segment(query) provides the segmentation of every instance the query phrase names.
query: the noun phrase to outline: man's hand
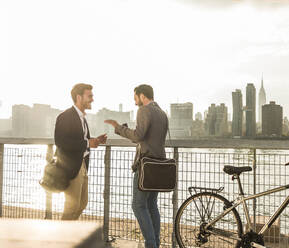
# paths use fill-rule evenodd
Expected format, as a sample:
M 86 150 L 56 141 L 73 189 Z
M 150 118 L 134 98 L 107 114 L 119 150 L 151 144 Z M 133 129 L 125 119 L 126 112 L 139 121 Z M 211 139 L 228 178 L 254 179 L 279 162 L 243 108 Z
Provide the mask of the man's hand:
M 89 147 L 92 148 L 97 148 L 99 144 L 105 144 L 107 140 L 107 134 L 104 134 L 97 137 L 98 138 L 93 138 L 89 139 Z
M 98 139 L 96 138 L 93 138 L 89 139 L 89 147 L 92 148 L 97 148 L 100 143 Z
M 104 134 L 99 136 L 95 139 L 99 139 L 98 140 L 100 144 L 105 144 L 107 140 L 107 134 Z
M 120 125 L 114 120 L 105 120 L 104 122 L 113 126 L 114 128 L 118 125 Z

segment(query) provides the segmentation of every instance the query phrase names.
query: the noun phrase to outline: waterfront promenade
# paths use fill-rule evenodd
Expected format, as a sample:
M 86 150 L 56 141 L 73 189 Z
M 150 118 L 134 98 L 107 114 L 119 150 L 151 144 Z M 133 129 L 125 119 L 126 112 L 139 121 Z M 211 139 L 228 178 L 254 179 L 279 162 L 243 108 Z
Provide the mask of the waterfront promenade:
M 214 188 L 224 187 L 222 195 L 230 200 L 238 191 L 230 177 L 223 172 L 223 165 L 244 166 L 252 166 L 252 172 L 242 174 L 242 180 L 246 194 L 252 194 L 283 185 L 288 184 L 289 166 L 285 167 L 284 164 L 289 161 L 289 140 L 208 139 L 199 139 L 197 140 L 177 140 L 167 141 L 167 157 L 174 157 L 178 162 L 178 185 L 175 191 L 170 193 L 160 193 L 159 202 L 159 207 L 161 215 L 161 247 L 177 247 L 173 229 L 174 217 L 181 203 L 190 195 L 187 189 L 191 186 Z M 80 219 L 81 223 L 101 223 L 102 232 L 106 240 L 115 240 L 110 243 L 102 243 L 107 247 L 138 248 L 142 247 L 142 236 L 131 209 L 132 183 L 132 175 L 130 167 L 135 154 L 134 144 L 123 140 L 108 140 L 107 145 L 91 150 L 91 166 L 89 172 L 89 203 Z M 61 215 L 63 204 L 63 196 L 59 194 L 50 195 L 45 193 L 38 182 L 41 177 L 45 163 L 53 154 L 53 139 L 16 139 L 0 138 L 0 216 L 13 219 L 20 218 L 39 220 L 48 219 L 58 222 Z M 269 216 L 280 204 L 288 194 L 287 190 L 282 192 L 261 198 L 256 202 L 250 202 L 249 206 L 252 216 Z M 289 235 L 289 207 L 284 212 L 280 217 L 280 231 L 273 236 L 273 240 L 282 240 Z M 245 222 L 245 216 L 240 208 L 241 219 Z M 276 243 L 274 247 L 283 247 Z
M 11 248 L 73 248 L 71 247 L 80 248 L 138 248 L 138 243 L 134 241 L 120 240 L 116 240 L 112 242 L 104 242 L 103 237 L 103 230 L 100 223 L 77 221 L 58 221 L 42 220 L 20 219 L 12 219 L 2 218 L 0 221 L 0 247 Z

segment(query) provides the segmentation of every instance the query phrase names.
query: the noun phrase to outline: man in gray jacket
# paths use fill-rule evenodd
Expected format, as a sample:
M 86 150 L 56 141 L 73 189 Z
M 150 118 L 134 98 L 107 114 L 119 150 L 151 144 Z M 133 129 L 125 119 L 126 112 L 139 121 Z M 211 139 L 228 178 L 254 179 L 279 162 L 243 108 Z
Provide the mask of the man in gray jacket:
M 154 95 L 152 87 L 148 85 L 142 84 L 134 89 L 134 97 L 135 103 L 139 108 L 137 114 L 137 118 L 136 129 L 131 129 L 123 125 L 118 124 L 115 120 L 106 120 L 105 123 L 112 125 L 115 129 L 115 133 L 116 133 L 123 137 L 130 139 L 132 142 L 137 143 L 137 150 L 134 162 L 132 168 L 135 173 L 133 181 L 133 195 L 132 208 L 137 219 L 145 240 L 145 248 L 158 248 L 160 244 L 160 216 L 157 204 L 157 200 L 158 192 L 143 192 L 138 189 L 138 164 L 140 158 L 144 156 L 159 158 L 165 158 L 165 141 L 168 128 L 168 119 L 165 113 L 154 100 Z

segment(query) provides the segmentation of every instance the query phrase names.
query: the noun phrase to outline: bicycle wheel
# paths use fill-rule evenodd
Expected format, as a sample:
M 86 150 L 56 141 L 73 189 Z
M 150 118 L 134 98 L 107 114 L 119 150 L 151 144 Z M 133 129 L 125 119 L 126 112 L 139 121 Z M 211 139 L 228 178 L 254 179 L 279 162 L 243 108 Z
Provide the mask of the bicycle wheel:
M 220 195 L 209 192 L 201 192 L 190 197 L 182 204 L 177 213 L 175 223 L 175 232 L 178 244 L 179 244 L 180 248 L 196 247 L 217 248 L 231 248 L 239 247 L 239 241 L 233 238 L 241 237 L 242 233 L 242 223 L 239 215 L 236 209 L 232 209 L 228 214 L 216 222 L 211 229 L 209 228 L 205 231 L 205 226 L 211 221 L 222 213 L 223 213 L 226 208 L 231 205 L 227 199 Z

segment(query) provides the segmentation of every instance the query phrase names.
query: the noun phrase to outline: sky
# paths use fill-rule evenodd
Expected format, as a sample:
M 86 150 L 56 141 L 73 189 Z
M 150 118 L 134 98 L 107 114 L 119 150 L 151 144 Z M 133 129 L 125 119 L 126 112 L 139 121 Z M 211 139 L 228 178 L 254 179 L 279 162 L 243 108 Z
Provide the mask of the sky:
M 0 118 L 10 118 L 12 104 L 26 104 L 31 106 L 35 103 L 49 104 L 54 108 L 64 110 L 72 105 L 70 91 L 75 83 L 89 83 L 93 85 L 94 98 L 91 113 L 95 113 L 100 109 L 105 107 L 117 111 L 121 102 L 124 111 L 137 110 L 133 100 L 133 88 L 142 83 L 152 84 L 155 92 L 155 99 L 163 109 L 169 112 L 169 104 L 190 102 L 194 103 L 194 113 L 199 112 L 203 113 L 211 103 L 225 103 L 231 113 L 232 109 L 232 91 L 242 89 L 244 103 L 247 83 L 254 83 L 258 94 L 263 73 L 267 101 L 275 101 L 283 107 L 284 116 L 289 116 L 289 102 L 287 89 L 289 82 L 289 1 L 285 0 L 201 0 L 64 0 L 1 0 L 0 5 Z

